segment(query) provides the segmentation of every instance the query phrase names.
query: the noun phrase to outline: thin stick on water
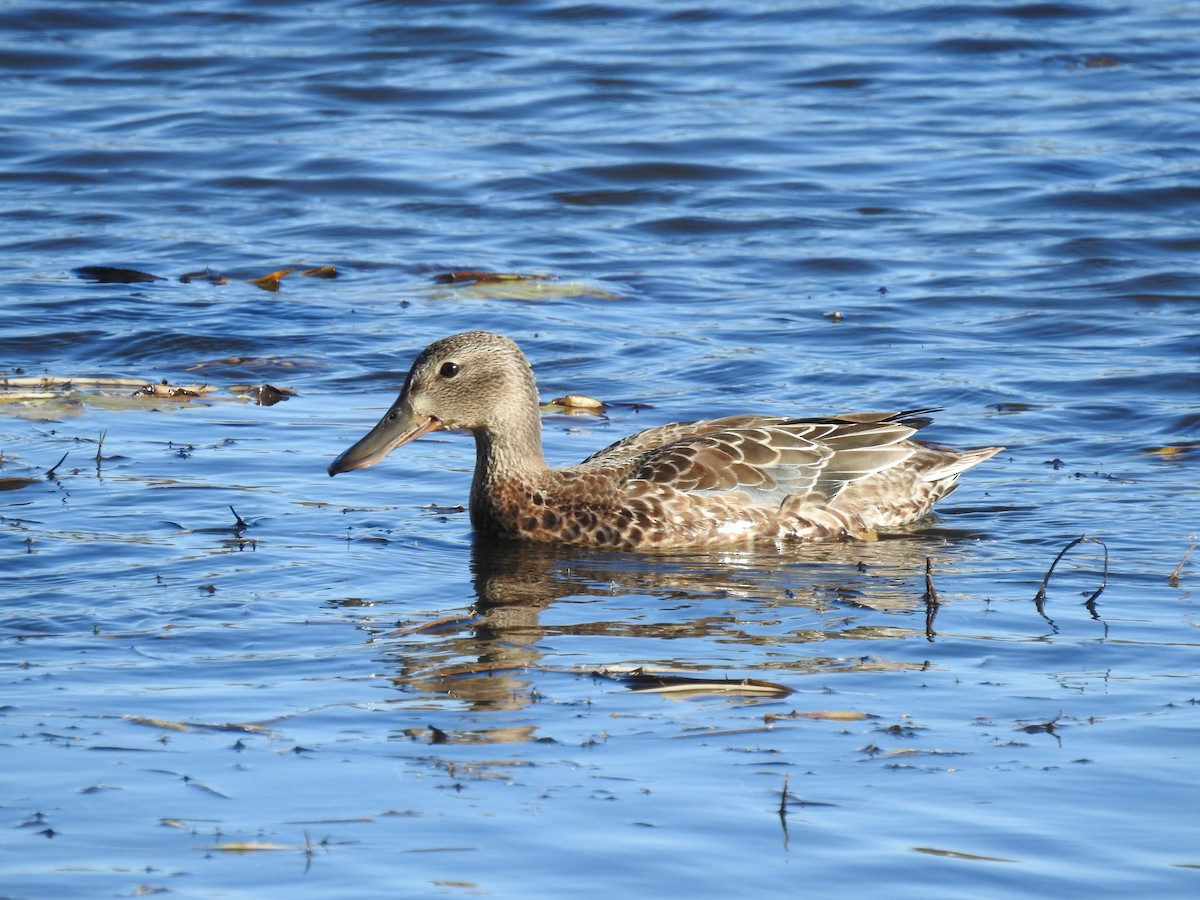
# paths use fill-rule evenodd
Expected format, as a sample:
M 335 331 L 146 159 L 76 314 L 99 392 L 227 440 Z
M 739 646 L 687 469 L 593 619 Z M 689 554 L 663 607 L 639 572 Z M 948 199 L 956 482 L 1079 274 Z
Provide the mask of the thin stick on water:
M 1070 549 L 1085 542 L 1099 544 L 1104 550 L 1104 563 L 1100 586 L 1093 592 L 1085 602 L 1089 609 L 1095 614 L 1094 604 L 1096 599 L 1100 595 L 1107 585 L 1108 568 L 1108 553 L 1107 546 L 1100 540 L 1085 536 L 1081 536 L 1066 545 L 1059 553 L 1051 564 L 1034 599 L 1035 605 L 1039 613 L 1045 618 L 1044 606 L 1046 591 L 1051 577 L 1056 567 L 1060 561 Z
M 1193 543 L 1187 550 L 1179 563 L 1168 579 L 1170 586 L 1174 587 L 1178 587 L 1181 571 L 1189 558 L 1198 545 Z
M 940 603 L 932 577 L 932 562 L 930 557 L 926 557 L 925 578 L 926 591 L 924 597 L 926 603 L 936 606 Z
M 59 461 L 47 470 L 45 478 L 49 479 L 53 479 L 56 471 L 62 464 L 69 454 L 69 451 L 63 454 Z
M 925 590 L 924 599 L 926 606 L 926 612 L 925 629 L 927 640 L 932 642 L 936 634 L 933 626 L 940 606 L 940 601 L 932 577 L 932 563 L 931 558 L 927 556 L 925 572 Z
M 248 527 L 248 523 L 241 517 L 231 505 L 229 505 L 229 509 L 233 514 L 235 518 L 235 530 L 240 531 Z

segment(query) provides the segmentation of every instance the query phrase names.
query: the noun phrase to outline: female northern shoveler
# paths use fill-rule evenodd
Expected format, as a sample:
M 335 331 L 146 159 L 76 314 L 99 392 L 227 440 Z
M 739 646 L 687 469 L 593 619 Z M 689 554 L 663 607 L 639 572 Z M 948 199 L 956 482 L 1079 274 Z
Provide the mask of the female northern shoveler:
M 338 457 L 328 469 L 330 475 L 374 465 L 398 447 L 436 429 L 467 429 L 476 437 L 476 465 L 470 496 L 471 521 L 477 532 L 498 537 L 626 549 L 736 547 L 758 542 L 870 539 L 881 530 L 912 524 L 955 488 L 958 475 L 1003 449 L 992 447 L 961 451 L 934 447 L 907 439 L 928 422 L 925 410 L 809 418 L 745 415 L 655 427 L 618 441 L 575 466 L 555 470 L 546 463 L 542 449 L 539 399 L 531 365 L 514 341 L 495 333 L 472 331 L 440 339 L 420 353 L 396 402 L 369 433 Z

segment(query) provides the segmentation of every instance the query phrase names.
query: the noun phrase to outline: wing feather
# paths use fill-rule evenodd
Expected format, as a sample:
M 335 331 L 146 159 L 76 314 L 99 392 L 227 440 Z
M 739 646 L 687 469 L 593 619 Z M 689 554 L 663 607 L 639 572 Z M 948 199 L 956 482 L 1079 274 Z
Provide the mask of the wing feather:
M 917 446 L 906 441 L 924 422 L 920 419 L 929 409 L 894 413 L 869 413 L 829 418 L 791 419 L 780 417 L 743 415 L 691 423 L 673 423 L 632 435 L 589 457 L 582 465 L 622 469 L 625 480 L 669 486 L 679 491 L 703 494 L 743 492 L 757 502 L 776 506 L 792 495 L 815 495 L 831 502 L 847 485 L 909 460 Z

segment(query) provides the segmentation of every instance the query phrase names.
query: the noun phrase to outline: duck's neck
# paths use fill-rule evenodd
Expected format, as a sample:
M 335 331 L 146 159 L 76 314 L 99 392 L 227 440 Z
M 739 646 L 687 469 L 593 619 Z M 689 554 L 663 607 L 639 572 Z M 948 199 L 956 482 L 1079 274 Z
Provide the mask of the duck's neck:
M 524 502 L 535 493 L 549 469 L 542 448 L 540 411 L 535 401 L 521 415 L 508 417 L 501 427 L 475 430 L 476 463 L 470 498 L 471 521 L 476 529 L 491 534 L 511 534 L 516 526 L 515 518 Z
M 475 482 L 489 484 L 497 481 L 522 480 L 538 475 L 548 468 L 542 446 L 540 412 L 535 408 L 531 416 L 507 423 L 503 429 L 481 429 L 475 432 L 476 456 Z

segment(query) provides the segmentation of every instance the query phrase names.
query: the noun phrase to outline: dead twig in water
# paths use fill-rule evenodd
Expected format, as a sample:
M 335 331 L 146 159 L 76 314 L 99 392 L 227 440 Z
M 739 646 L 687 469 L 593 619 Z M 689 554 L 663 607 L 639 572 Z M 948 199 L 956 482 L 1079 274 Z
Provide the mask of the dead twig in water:
M 787 811 L 788 791 L 790 779 L 790 773 L 785 773 L 785 776 L 778 813 L 780 819 L 783 836 L 783 846 L 785 851 L 788 849 L 790 840 L 787 819 Z
M 1168 581 L 1171 587 L 1178 587 L 1179 583 L 1180 574 L 1184 566 L 1191 555 L 1198 545 L 1193 543 L 1185 553 L 1180 562 L 1169 577 Z
M 926 608 L 925 632 L 928 641 L 932 642 L 936 634 L 933 626 L 940 606 L 940 601 L 932 577 L 932 565 L 931 558 L 927 557 L 926 561 L 925 580 L 926 588 L 924 597 Z
M 230 504 L 229 507 L 235 518 L 235 531 L 238 535 L 248 527 L 249 525 L 236 511 Z
M 1109 560 L 1107 547 L 1103 541 L 1085 536 L 1081 536 L 1066 545 L 1059 553 L 1051 564 L 1034 599 L 1036 609 L 1040 615 L 1053 625 L 1051 621 L 1044 611 L 1045 597 L 1049 581 L 1057 565 L 1069 550 L 1082 543 L 1095 543 L 1100 545 L 1104 551 L 1102 576 L 1100 585 L 1088 598 L 1084 604 L 1092 614 L 1093 618 L 1099 618 L 1095 606 L 1095 601 L 1105 588 L 1107 584 L 1108 566 Z
M 56 464 L 48 469 L 45 477 L 48 479 L 53 479 L 56 471 L 62 464 L 69 454 L 69 451 L 63 454 L 63 455 Z

